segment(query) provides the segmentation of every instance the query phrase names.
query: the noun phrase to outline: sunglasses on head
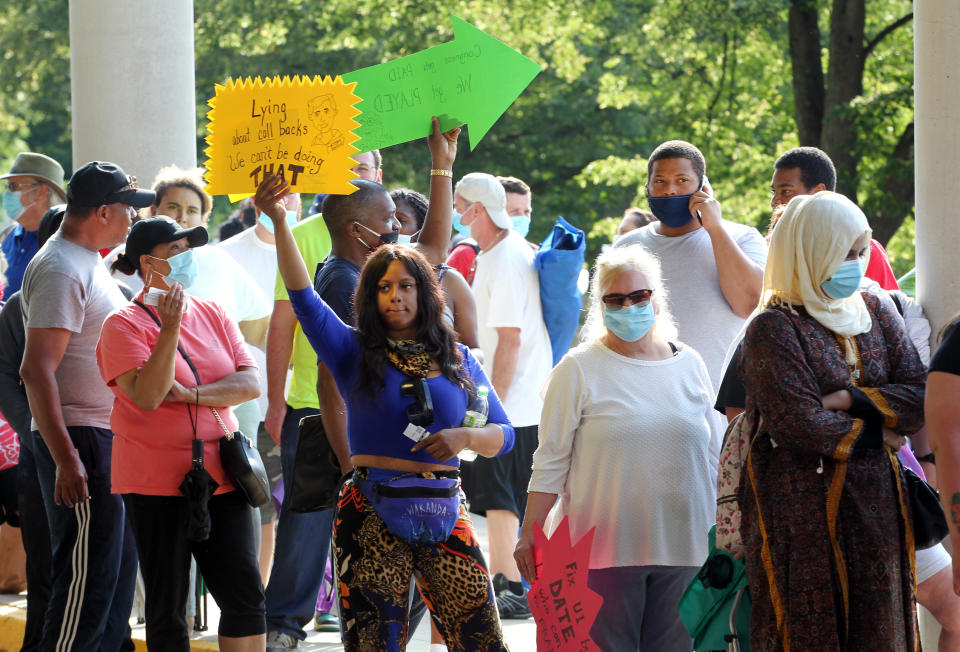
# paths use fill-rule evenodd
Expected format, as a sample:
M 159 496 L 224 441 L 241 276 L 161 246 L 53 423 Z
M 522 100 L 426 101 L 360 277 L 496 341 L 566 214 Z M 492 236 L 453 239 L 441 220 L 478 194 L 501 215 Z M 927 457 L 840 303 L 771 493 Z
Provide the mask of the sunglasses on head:
M 414 402 L 407 407 L 407 414 L 411 423 L 418 426 L 426 427 L 432 424 L 434 420 L 434 413 L 431 392 L 425 378 L 416 377 L 405 380 L 400 386 L 401 394 L 406 397 L 413 398 Z
M 617 309 L 626 305 L 633 305 L 649 301 L 653 293 L 653 289 L 639 289 L 627 294 L 613 293 L 605 295 L 601 299 L 605 305 L 613 309 Z

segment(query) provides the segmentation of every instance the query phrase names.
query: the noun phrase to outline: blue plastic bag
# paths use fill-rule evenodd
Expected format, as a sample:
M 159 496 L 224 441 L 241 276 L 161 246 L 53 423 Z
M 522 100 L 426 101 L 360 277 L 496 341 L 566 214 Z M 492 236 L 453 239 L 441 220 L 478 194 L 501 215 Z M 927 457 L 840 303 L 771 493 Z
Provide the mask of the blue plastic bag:
M 571 225 L 563 217 L 558 217 L 556 223 L 536 254 L 534 264 L 539 276 L 541 302 L 544 321 L 550 338 L 554 366 L 569 349 L 577 329 L 582 305 L 582 294 L 578 287 L 577 282 L 584 264 L 586 242 L 584 232 Z

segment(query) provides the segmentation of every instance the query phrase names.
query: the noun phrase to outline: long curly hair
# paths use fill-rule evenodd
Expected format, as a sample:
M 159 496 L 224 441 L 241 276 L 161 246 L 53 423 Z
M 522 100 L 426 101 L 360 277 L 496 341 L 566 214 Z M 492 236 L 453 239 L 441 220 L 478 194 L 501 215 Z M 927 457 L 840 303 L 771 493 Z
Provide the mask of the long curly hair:
M 415 248 L 401 245 L 381 245 L 367 260 L 362 270 L 354 300 L 357 330 L 363 350 L 357 390 L 372 394 L 384 387 L 384 374 L 387 363 L 387 335 L 378 307 L 378 286 L 388 267 L 393 261 L 400 261 L 417 283 L 416 341 L 424 345 L 428 353 L 437 361 L 442 373 L 447 379 L 470 392 L 473 384 L 466 374 L 461 353 L 456 344 L 455 334 L 443 318 L 443 297 L 433 269 L 425 258 Z

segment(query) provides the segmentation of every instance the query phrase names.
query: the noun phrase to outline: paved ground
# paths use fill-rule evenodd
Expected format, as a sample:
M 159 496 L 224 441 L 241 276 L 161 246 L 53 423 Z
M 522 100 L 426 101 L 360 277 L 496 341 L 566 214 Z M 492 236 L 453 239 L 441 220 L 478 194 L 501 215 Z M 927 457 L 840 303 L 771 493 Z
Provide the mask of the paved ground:
M 0 652 L 15 651 L 19 649 L 22 638 L 26 600 L 24 595 L 18 596 L 0 596 Z M 503 621 L 506 642 L 513 652 L 533 652 L 536 648 L 536 629 L 532 619 L 521 621 Z M 298 648 L 306 652 L 343 650 L 338 633 L 321 633 L 309 631 L 307 640 Z M 925 609 L 920 608 L 921 637 L 924 649 L 934 650 L 940 632 L 936 622 Z M 215 603 L 208 599 L 211 624 L 209 633 L 197 635 L 192 646 L 194 651 L 217 649 L 215 632 L 218 614 Z M 429 647 L 429 629 L 425 622 L 419 627 L 407 649 L 411 652 L 427 652 Z M 484 553 L 488 553 L 485 518 L 474 516 L 474 521 Z M 138 652 L 146 652 L 143 625 L 135 625 L 135 620 L 131 620 Z
M 18 650 L 23 630 L 23 624 L 26 602 L 25 595 L 17 596 L 0 596 L 0 652 Z M 529 652 L 536 649 L 536 628 L 533 619 L 521 620 L 508 620 L 503 623 L 507 644 L 513 652 Z M 306 652 L 343 650 L 338 633 L 322 633 L 309 630 L 307 639 L 298 648 Z M 209 611 L 209 631 L 196 634 L 192 650 L 207 650 L 216 649 L 216 630 L 219 613 L 213 600 L 209 598 L 207 602 Z M 428 624 L 425 619 L 418 628 L 408 648 L 409 652 L 428 652 L 430 633 Z M 484 553 L 488 554 L 485 518 L 474 516 L 474 522 Z M 146 652 L 143 625 L 137 625 L 133 618 L 131 623 L 138 652 Z

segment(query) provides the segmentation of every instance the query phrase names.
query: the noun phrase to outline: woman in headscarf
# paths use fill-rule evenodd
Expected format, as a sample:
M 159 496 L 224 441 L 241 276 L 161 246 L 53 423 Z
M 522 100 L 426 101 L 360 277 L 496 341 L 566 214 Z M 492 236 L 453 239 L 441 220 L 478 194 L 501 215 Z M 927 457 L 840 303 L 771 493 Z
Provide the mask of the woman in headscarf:
M 896 452 L 909 434 L 923 425 L 924 367 L 890 299 L 857 290 L 868 261 L 871 230 L 861 210 L 841 194 L 824 192 L 792 199 L 774 231 L 764 277 L 763 310 L 747 328 L 739 370 L 746 389 L 746 410 L 760 425 L 741 480 L 742 531 L 752 598 L 751 650 L 919 650 L 914 595 L 915 575 L 913 543 L 905 487 L 900 484 Z

